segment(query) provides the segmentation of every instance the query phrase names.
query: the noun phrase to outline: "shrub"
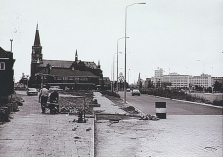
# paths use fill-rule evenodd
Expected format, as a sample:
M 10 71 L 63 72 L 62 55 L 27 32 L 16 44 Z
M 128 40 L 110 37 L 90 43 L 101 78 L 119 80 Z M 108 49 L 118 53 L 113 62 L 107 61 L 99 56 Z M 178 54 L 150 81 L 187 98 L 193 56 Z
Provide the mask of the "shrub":
M 219 100 L 215 99 L 213 102 L 213 105 L 219 106 L 223 106 L 223 100 Z

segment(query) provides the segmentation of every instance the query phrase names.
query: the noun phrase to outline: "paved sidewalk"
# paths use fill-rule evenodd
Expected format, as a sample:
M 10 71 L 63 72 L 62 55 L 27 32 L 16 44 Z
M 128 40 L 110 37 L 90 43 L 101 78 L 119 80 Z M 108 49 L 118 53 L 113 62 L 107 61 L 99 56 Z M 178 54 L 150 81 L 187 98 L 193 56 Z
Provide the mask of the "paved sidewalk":
M 20 111 L 11 115 L 14 117 L 11 121 L 0 126 L 0 156 L 5 157 L 46 157 L 66 157 L 70 156 L 75 157 L 94 157 L 94 135 L 94 130 L 93 125 L 94 119 L 88 118 L 86 123 L 77 123 L 72 121 L 78 117 L 73 115 L 59 114 L 53 115 L 48 113 L 44 114 L 41 114 L 40 104 L 36 102 L 38 100 L 37 96 L 31 98 L 24 95 L 23 99 L 25 100 L 24 105 L 20 107 Z M 35 102 L 31 99 L 35 99 Z
M 126 112 L 118 107 L 118 106 L 108 99 L 106 97 L 102 96 L 103 95 L 99 92 L 94 92 L 94 97 L 97 99 L 98 103 L 99 105 L 100 103 L 100 107 L 96 107 L 95 106 L 94 111 L 102 113 L 111 114 L 124 114 L 128 113 Z
M 167 115 L 167 119 L 163 119 L 156 121 L 146 120 L 146 121 L 135 119 L 122 120 L 117 123 L 111 123 L 107 120 L 99 120 L 95 123 L 97 143 L 95 153 L 97 157 L 109 157 L 113 156 L 128 157 L 223 157 L 223 151 L 222 143 L 223 133 L 223 116 L 221 115 Z M 103 109 L 103 113 L 111 113 L 118 112 L 117 106 L 113 105 L 111 101 L 104 97 L 101 97 L 100 93 L 95 95 L 101 105 L 101 109 Z

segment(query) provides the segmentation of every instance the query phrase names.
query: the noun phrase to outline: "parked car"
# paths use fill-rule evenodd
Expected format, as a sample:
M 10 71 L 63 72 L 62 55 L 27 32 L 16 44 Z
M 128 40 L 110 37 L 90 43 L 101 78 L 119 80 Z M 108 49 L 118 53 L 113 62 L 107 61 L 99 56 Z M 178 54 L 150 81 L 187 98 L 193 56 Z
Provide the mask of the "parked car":
M 64 90 L 59 88 L 61 87 L 57 86 L 52 86 L 48 89 L 51 91 L 54 91 L 55 90 L 59 91 Z
M 38 95 L 38 92 L 36 88 L 28 88 L 27 91 L 26 91 L 28 96 L 31 95 Z
M 132 92 L 132 96 L 136 95 L 140 96 L 141 93 L 140 92 L 138 89 L 133 89 Z
M 131 91 L 130 88 L 127 88 L 126 91 L 129 92 Z

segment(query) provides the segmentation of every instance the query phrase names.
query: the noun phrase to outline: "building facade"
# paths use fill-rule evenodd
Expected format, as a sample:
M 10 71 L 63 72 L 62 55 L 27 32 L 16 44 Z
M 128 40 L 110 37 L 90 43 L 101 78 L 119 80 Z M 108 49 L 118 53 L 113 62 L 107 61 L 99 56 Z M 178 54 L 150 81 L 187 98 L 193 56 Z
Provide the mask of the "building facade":
M 177 88 L 189 88 L 190 81 L 190 77 L 192 76 L 186 75 L 180 75 L 176 73 L 171 73 L 168 75 L 163 75 L 162 80 L 161 78 L 161 82 L 164 82 L 169 83 L 170 87 Z
M 13 68 L 15 60 L 13 57 L 13 53 L 10 51 L 6 51 L 0 47 L 0 96 L 6 96 L 12 94 L 14 90 L 14 70 Z
M 212 79 L 211 75 L 205 74 L 201 74 L 200 76 L 182 75 L 175 73 L 170 73 L 167 75 L 163 75 L 163 69 L 161 68 L 157 70 L 155 70 L 155 76 L 151 78 L 153 83 L 155 87 L 162 87 L 165 83 L 168 87 L 173 88 L 192 88 L 196 86 L 204 88 L 208 88 L 213 86 L 213 77 Z
M 202 74 L 199 76 L 195 76 L 191 77 L 190 81 L 191 85 L 192 86 L 196 86 L 204 88 L 212 87 L 213 86 L 212 82 L 212 78 L 211 75 L 206 74 Z
M 78 55 L 76 50 L 75 56 L 73 61 L 57 60 L 49 60 L 43 59 L 42 48 L 40 41 L 40 37 L 38 27 L 38 25 L 37 25 L 35 37 L 34 41 L 34 45 L 32 46 L 31 63 L 31 69 L 29 85 L 30 86 L 38 88 L 41 88 L 44 84 L 48 86 L 48 87 L 53 86 L 60 86 L 61 88 L 84 89 L 92 89 L 96 87 L 99 83 L 99 80 L 104 78 L 103 77 L 102 71 L 100 68 L 100 64 L 96 65 L 94 62 L 84 61 L 78 60 Z

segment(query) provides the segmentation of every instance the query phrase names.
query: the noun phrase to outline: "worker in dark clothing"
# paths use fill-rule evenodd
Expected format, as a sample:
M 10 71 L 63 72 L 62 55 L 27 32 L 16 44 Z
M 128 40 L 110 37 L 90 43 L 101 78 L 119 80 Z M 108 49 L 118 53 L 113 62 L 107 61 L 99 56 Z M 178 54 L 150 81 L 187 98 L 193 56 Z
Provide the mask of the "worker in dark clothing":
M 41 102 L 41 105 L 42 113 L 45 113 L 45 106 L 47 103 L 49 92 L 47 88 L 46 89 L 46 85 L 43 85 L 43 87 L 40 91 L 39 98 L 39 102 Z
M 51 93 L 50 98 L 50 103 L 57 102 L 58 104 L 59 99 L 59 95 L 57 91 L 58 90 L 54 90 L 54 91 L 55 92 Z

